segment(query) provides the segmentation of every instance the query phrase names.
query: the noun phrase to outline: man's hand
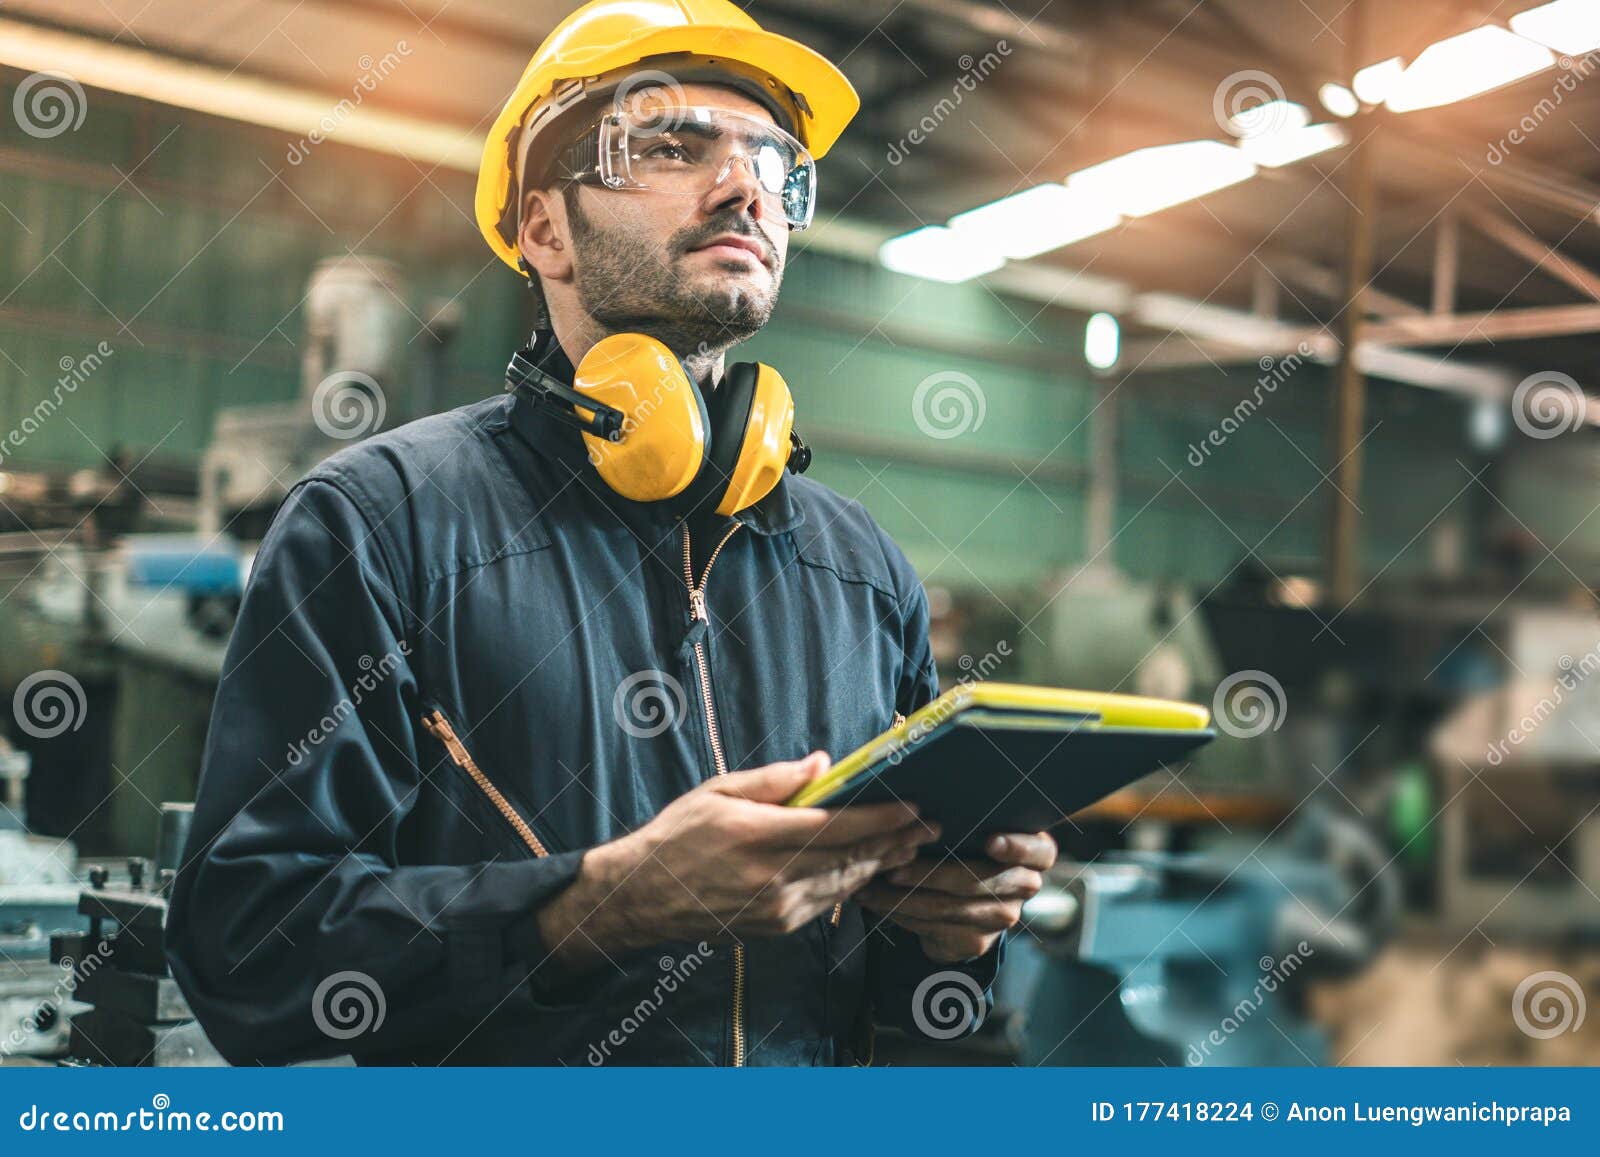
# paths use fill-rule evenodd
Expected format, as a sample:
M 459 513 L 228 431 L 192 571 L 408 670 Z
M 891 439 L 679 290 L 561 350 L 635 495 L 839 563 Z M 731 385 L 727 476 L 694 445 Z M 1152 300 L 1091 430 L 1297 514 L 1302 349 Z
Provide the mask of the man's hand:
M 710 779 L 677 799 L 637 831 L 586 852 L 576 881 L 547 904 L 538 917 L 541 937 L 559 963 L 582 967 L 604 954 L 641 948 L 667 940 L 725 940 L 733 935 L 757 937 L 789 934 L 851 895 L 879 873 L 913 863 L 919 847 L 938 835 L 919 821 L 912 805 L 894 803 L 833 810 L 779 806 L 831 763 L 825 752 L 815 752 L 801 761 L 777 763 Z
M 1019 922 L 1023 903 L 1041 890 L 1044 872 L 1054 864 L 1058 847 L 1049 833 L 991 835 L 985 846 L 989 861 L 922 861 L 892 871 L 861 890 L 855 898 L 862 906 L 881 913 L 919 937 L 924 953 L 936 963 L 952 963 L 982 956 L 992 948 L 1003 932 Z

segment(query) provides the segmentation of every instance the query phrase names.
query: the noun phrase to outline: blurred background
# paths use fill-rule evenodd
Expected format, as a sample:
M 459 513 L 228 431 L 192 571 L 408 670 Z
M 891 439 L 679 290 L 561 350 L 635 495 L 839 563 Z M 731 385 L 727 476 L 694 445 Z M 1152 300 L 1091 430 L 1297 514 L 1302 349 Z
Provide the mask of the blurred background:
M 942 680 L 993 678 L 1195 699 L 1215 711 L 1219 742 L 1063 825 L 1064 861 L 1014 937 L 994 1012 L 977 1038 L 936 1051 L 885 1041 L 880 1062 L 1027 1064 L 1571 1064 L 1600 1062 L 1600 776 L 1600 400 L 1600 6 L 1588 0 L 1200 0 L 757 0 L 750 14 L 838 61 L 862 95 L 862 113 L 821 167 L 817 224 L 795 237 L 782 301 L 770 326 L 742 350 L 786 374 L 822 481 L 863 503 L 906 550 L 930 591 Z M 358 437 L 494 393 L 533 319 L 528 295 L 476 235 L 471 196 L 482 136 L 533 49 L 571 6 L 530 0 L 9 0 L 0 11 L 0 941 L 0 1063 L 214 1064 L 160 958 L 165 882 L 178 862 L 216 678 L 252 553 L 286 488 L 314 462 Z M 82 965 L 108 929 L 130 948 L 89 976 Z

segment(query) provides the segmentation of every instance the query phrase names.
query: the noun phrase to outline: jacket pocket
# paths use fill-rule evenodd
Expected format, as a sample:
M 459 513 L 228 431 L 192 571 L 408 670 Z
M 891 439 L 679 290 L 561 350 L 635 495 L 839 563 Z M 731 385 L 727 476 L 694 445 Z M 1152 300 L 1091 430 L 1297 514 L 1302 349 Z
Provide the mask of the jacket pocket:
M 423 714 L 421 722 L 425 730 L 443 745 L 452 762 L 468 776 L 477 789 L 511 827 L 522 842 L 537 858 L 550 855 L 550 845 L 536 833 L 533 827 L 489 778 L 469 753 L 453 725 L 439 708 L 431 707 Z

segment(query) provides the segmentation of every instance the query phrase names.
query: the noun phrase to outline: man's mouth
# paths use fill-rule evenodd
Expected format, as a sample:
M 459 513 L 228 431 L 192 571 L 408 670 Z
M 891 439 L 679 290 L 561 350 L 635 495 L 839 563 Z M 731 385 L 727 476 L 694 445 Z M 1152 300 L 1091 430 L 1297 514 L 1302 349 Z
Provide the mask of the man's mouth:
M 767 265 L 766 254 L 759 242 L 750 237 L 738 234 L 726 233 L 712 238 L 703 244 L 692 247 L 690 252 L 706 252 L 723 259 L 751 259 L 763 266 Z

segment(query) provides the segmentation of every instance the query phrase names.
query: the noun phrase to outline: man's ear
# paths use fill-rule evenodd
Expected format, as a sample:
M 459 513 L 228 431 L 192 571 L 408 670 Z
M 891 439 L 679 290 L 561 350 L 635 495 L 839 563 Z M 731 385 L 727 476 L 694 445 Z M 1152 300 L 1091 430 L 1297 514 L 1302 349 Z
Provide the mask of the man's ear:
M 543 281 L 565 281 L 571 279 L 573 266 L 571 255 L 570 233 L 565 204 L 558 190 L 549 189 L 531 189 L 524 195 L 518 235 L 518 247 L 522 255 Z

